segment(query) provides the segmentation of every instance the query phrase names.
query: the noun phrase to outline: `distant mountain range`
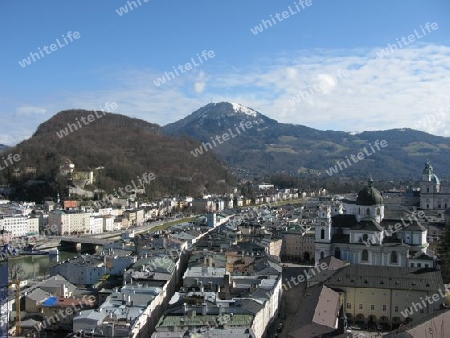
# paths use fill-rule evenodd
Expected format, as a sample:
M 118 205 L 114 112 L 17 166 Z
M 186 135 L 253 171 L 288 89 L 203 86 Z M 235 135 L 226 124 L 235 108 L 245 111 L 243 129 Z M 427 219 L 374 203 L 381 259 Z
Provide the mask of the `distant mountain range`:
M 1 153 L 8 149 L 9 147 L 9 146 L 2 144 L 0 144 L 0 153 Z
M 426 159 L 431 161 L 437 173 L 448 175 L 450 164 L 450 139 L 411 129 L 395 129 L 383 131 L 369 131 L 360 133 L 336 131 L 322 131 L 301 125 L 280 123 L 250 108 L 235 103 L 221 102 L 208 104 L 182 119 L 163 127 L 163 134 L 177 136 L 188 136 L 205 143 L 202 151 L 216 153 L 231 167 L 244 169 L 254 173 L 264 173 L 283 172 L 295 175 L 300 174 L 358 176 L 365 177 L 371 174 L 377 179 L 390 179 L 396 177 L 406 177 L 419 178 Z M 221 138 L 213 143 L 217 136 L 232 132 L 236 133 L 235 129 L 241 124 L 246 122 L 252 127 L 224 142 Z M 384 140 L 385 148 L 379 145 Z M 335 168 L 330 172 L 330 167 Z M 374 145 L 378 140 L 378 146 Z M 340 166 L 336 165 L 339 160 Z
M 75 170 L 93 171 L 97 181 L 88 190 L 99 188 L 111 192 L 115 189 L 129 185 L 134 180 L 145 173 L 154 173 L 156 179 L 146 188 L 150 197 L 161 197 L 169 194 L 198 196 L 204 193 L 225 192 L 235 183 L 234 177 L 230 176 L 227 168 L 221 160 L 211 152 L 195 158 L 188 152 L 201 144 L 197 141 L 187 138 L 162 135 L 161 127 L 142 120 L 112 113 L 108 113 L 87 123 L 90 115 L 95 115 L 93 111 L 79 110 L 70 110 L 60 112 L 39 126 L 33 136 L 10 150 L 21 155 L 22 160 L 0 172 L 4 179 L 11 181 L 13 170 L 21 169 L 20 184 L 23 194 L 30 186 L 23 185 L 31 177 L 25 174 L 29 167 L 35 167 L 37 171 L 35 178 L 53 185 L 42 192 L 35 192 L 34 201 L 47 196 L 43 196 L 52 193 L 56 196 L 56 190 L 61 190 L 60 166 L 68 159 L 75 164 Z
M 374 181 L 397 178 L 419 179 L 426 160 L 430 160 L 438 176 L 447 176 L 450 165 L 450 139 L 410 129 L 397 129 L 356 133 L 337 131 L 320 131 L 306 126 L 280 123 L 250 108 L 235 103 L 222 102 L 208 104 L 182 119 L 163 127 L 141 120 L 117 114 L 109 113 L 86 124 L 81 123 L 95 112 L 82 110 L 71 110 L 60 112 L 39 126 L 32 137 L 11 148 L 0 147 L 21 156 L 21 160 L 0 172 L 0 183 L 13 183 L 21 194 L 17 198 L 33 195 L 32 201 L 55 196 L 57 191 L 64 196 L 63 186 L 67 184 L 59 176 L 60 166 L 69 158 L 75 165 L 77 170 L 93 170 L 96 177 L 96 183 L 87 189 L 103 189 L 108 192 L 127 185 L 138 176 L 147 173 L 154 173 L 157 178 L 148 190 L 148 197 L 155 198 L 170 194 L 199 196 L 205 193 L 226 192 L 237 182 L 233 173 L 265 174 L 284 173 L 293 176 L 313 176 L 319 179 L 340 176 L 364 178 L 372 174 Z M 47 182 L 48 187 L 35 189 L 27 183 L 31 178 Z M 37 174 L 29 175 L 35 167 Z

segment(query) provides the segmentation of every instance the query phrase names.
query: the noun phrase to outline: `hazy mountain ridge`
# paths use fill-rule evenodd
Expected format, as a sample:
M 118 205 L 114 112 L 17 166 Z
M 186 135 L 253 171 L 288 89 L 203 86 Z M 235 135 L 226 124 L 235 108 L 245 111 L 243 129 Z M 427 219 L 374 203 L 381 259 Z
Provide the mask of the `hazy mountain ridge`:
M 419 177 L 425 160 L 431 160 L 437 172 L 448 175 L 447 170 L 450 164 L 450 139 L 411 129 L 396 129 L 381 131 L 366 131 L 358 133 L 351 133 L 340 131 L 323 131 L 300 125 L 280 123 L 258 112 L 253 116 L 237 112 L 235 104 L 223 102 L 215 104 L 208 104 L 181 120 L 163 127 L 164 133 L 170 135 L 187 135 L 203 142 L 209 141 L 216 136 L 226 132 L 228 128 L 238 125 L 242 121 L 250 121 L 255 128 L 250 129 L 211 150 L 216 153 L 229 165 L 235 167 L 242 167 L 258 173 L 278 172 L 285 171 L 295 175 L 301 167 L 304 171 L 310 171 L 327 175 L 326 170 L 335 166 L 337 161 L 343 162 L 352 155 L 355 156 L 366 148 L 370 154 L 361 161 L 347 163 L 347 169 L 342 164 L 338 174 L 367 176 L 371 174 L 379 178 L 408 177 Z M 387 140 L 387 147 L 371 151 L 370 144 L 376 141 Z

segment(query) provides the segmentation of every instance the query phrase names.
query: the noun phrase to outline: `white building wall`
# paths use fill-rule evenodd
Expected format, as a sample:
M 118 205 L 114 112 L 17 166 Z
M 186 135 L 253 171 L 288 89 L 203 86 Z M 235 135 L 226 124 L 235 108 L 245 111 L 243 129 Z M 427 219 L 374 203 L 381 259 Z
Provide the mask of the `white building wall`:
M 137 256 L 118 257 L 117 256 L 113 257 L 111 255 L 110 259 L 111 258 L 113 262 L 113 267 L 107 269 L 106 273 L 112 275 L 122 275 L 124 270 L 130 266 L 132 264 L 136 263 L 137 259 Z
M 113 221 L 113 230 L 121 230 L 122 228 L 122 223 L 121 221 L 115 222 L 117 221 Z
M 21 216 L 7 216 L 1 219 L 0 220 L 0 228 L 1 230 L 5 230 L 9 232 L 11 232 L 12 237 L 17 237 L 26 236 L 28 232 L 28 224 L 27 217 Z
M 265 328 L 265 322 L 267 321 L 268 315 L 268 303 L 270 302 L 266 302 L 264 307 L 257 313 L 256 314 L 253 320 L 252 325 L 251 327 L 254 333 L 256 338 L 260 338 L 263 336 Z
M 111 217 L 103 217 L 103 230 L 104 232 L 113 231 L 114 229 L 114 219 L 111 215 Z
M 281 276 L 278 280 L 271 296 L 265 303 L 262 309 L 256 313 L 251 327 L 255 333 L 255 337 L 262 338 L 267 328 L 274 319 L 278 314 L 278 310 L 281 303 L 282 289 L 282 281 Z
M 31 233 L 39 233 L 39 218 L 28 218 L 27 221 L 28 232 Z
M 71 234 L 78 232 L 88 233 L 90 228 L 90 213 L 68 213 L 59 211 L 57 212 L 49 214 L 49 222 L 50 226 L 56 225 L 58 230 L 58 235 Z
M 101 208 L 103 209 L 99 209 L 99 214 L 104 215 L 110 215 L 112 214 L 112 210 L 114 209 L 110 208 Z
M 137 225 L 142 225 L 144 222 L 144 211 L 142 208 L 141 210 L 137 210 L 136 213 L 136 221 Z
M 103 233 L 103 218 L 99 217 L 90 217 L 90 221 L 89 232 L 91 234 L 98 234 Z
M 50 268 L 51 275 L 59 274 L 65 278 L 71 283 L 76 285 L 93 284 L 99 280 L 106 272 L 106 268 L 103 266 L 101 267 L 85 265 L 80 266 L 72 264 L 70 262 L 57 265 Z

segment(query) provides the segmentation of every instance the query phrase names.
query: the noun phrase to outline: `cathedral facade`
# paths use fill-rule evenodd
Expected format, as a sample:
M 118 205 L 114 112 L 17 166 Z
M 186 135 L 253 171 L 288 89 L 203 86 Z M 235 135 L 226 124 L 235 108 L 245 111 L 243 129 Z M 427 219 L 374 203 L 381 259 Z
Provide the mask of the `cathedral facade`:
M 426 240 L 427 230 L 413 215 L 407 219 L 395 220 L 384 220 L 384 204 L 382 195 L 373 185 L 373 180 L 369 179 L 367 185 L 358 194 L 356 201 L 343 200 L 344 214 L 332 214 L 331 206 L 320 206 L 315 228 L 315 262 L 330 255 L 354 264 L 407 267 L 408 266 L 433 267 L 433 259 L 426 255 L 428 244 Z

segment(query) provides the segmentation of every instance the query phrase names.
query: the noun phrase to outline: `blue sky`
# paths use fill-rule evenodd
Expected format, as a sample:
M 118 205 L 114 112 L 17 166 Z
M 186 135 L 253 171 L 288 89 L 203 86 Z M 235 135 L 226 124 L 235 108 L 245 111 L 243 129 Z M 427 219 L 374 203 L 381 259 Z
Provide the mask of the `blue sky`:
M 116 112 L 164 125 L 182 118 L 209 102 L 229 101 L 241 103 L 282 122 L 301 124 L 320 129 L 355 131 L 408 127 L 450 137 L 450 94 L 450 2 L 446 0 L 426 1 L 409 1 L 311 0 L 310 6 L 301 7 L 298 0 L 156 1 L 135 0 L 138 7 L 120 15 L 115 11 L 127 5 L 127 1 L 119 0 L 34 1 L 2 0 L 0 4 L 0 36 L 2 43 L 0 58 L 0 142 L 12 145 L 30 136 L 40 124 L 61 110 L 76 108 L 98 109 L 108 102 L 115 102 L 119 107 Z M 213 51 L 215 56 L 157 87 L 154 81 L 180 64 L 184 65 L 204 51 Z M 270 26 L 255 35 L 251 29 L 279 13 L 289 10 L 289 5 L 294 13 Z M 18 62 L 56 42 L 56 38 L 63 45 L 22 67 Z M 413 41 L 380 57 L 379 51 L 412 34 L 416 36 Z M 79 38 L 65 44 L 62 37 L 69 33 L 79 32 Z M 427 23 L 436 23 L 438 28 L 423 32 Z M 339 77 L 332 75 L 346 71 L 348 75 Z M 301 91 L 310 93 L 298 96 Z

